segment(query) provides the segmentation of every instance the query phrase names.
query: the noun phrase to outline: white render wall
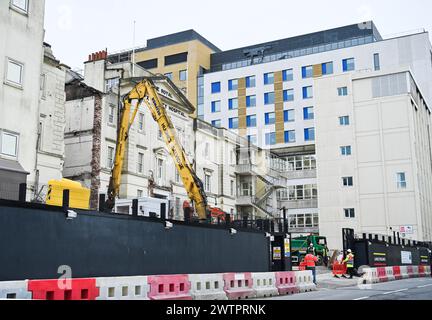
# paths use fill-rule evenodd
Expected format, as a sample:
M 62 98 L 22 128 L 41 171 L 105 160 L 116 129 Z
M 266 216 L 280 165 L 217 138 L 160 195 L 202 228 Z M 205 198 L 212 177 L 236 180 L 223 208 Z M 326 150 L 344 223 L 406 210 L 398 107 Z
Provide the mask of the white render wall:
M 405 72 L 406 89 L 404 94 L 373 98 L 372 93 L 373 77 L 385 75 L 386 71 L 342 75 L 317 79 L 315 85 L 319 97 L 316 110 L 317 120 L 317 162 L 320 226 L 320 233 L 328 237 L 330 249 L 340 249 L 342 244 L 341 240 L 342 228 L 354 228 L 357 234 L 364 232 L 391 235 L 403 226 L 412 226 L 415 233 L 404 235 L 410 239 L 430 241 L 432 232 L 431 215 L 432 193 L 429 185 L 432 177 L 430 165 L 430 142 L 427 138 L 427 126 L 431 124 L 430 112 L 423 106 L 419 106 L 417 111 L 412 107 L 407 69 L 400 69 L 399 72 Z M 407 188 L 397 188 L 397 172 L 406 172 Z M 336 88 L 347 85 L 349 93 L 348 97 L 338 97 Z M 346 187 L 342 186 L 342 177 L 350 177 L 354 178 L 354 187 Z M 352 146 L 352 156 L 341 156 L 340 146 Z M 350 115 L 350 126 L 340 126 L 338 117 Z M 344 208 L 355 208 L 355 218 L 345 218 Z M 424 144 L 419 145 L 419 137 L 415 133 L 419 131 L 423 133 Z
M 38 110 L 39 106 L 40 78 L 43 58 L 44 16 L 44 0 L 38 1 L 29 1 L 29 15 L 24 14 L 10 8 L 10 1 L 0 1 L 0 8 L 0 129 L 19 135 L 18 150 L 18 158 L 7 158 L 19 161 L 25 170 L 30 173 L 27 179 L 29 191 L 33 190 L 35 179 L 36 155 L 36 143 L 39 118 Z M 5 84 L 6 75 L 7 57 L 24 64 L 23 83 L 22 88 Z M 31 196 L 31 192 L 28 193 L 28 200 Z

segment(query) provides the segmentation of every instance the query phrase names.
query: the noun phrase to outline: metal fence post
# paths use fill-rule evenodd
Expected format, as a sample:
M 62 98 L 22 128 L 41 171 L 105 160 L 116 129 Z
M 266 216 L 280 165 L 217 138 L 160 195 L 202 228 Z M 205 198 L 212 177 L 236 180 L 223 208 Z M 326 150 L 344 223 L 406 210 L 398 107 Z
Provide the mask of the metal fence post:
M 25 183 L 21 183 L 19 186 L 19 202 L 26 202 L 26 196 L 27 188 L 27 184 Z
M 62 204 L 63 210 L 67 211 L 69 209 L 70 201 L 70 190 L 66 189 L 64 190 L 63 191 L 63 195 Z
M 132 216 L 137 217 L 138 215 L 138 199 L 133 199 L 132 204 Z

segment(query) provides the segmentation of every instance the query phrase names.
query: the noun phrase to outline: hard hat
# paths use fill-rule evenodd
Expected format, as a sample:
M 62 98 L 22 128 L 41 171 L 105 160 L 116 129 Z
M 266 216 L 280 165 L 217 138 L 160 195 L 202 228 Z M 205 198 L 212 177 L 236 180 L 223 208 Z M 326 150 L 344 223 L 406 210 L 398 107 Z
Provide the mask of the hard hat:
M 348 253 L 352 253 L 352 250 L 350 249 L 347 250 Z

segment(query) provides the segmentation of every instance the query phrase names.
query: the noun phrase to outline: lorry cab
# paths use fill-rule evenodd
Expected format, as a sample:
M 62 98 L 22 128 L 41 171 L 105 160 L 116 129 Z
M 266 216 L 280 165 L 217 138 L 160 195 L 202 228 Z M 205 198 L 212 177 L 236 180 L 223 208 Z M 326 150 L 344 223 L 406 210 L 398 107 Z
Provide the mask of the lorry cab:
M 148 197 L 138 198 L 138 216 L 150 217 L 159 219 L 163 217 L 168 218 L 169 206 L 169 200 L 165 199 L 152 198 Z M 115 213 L 120 214 L 128 215 L 132 215 L 132 205 L 133 199 L 117 199 L 115 205 Z

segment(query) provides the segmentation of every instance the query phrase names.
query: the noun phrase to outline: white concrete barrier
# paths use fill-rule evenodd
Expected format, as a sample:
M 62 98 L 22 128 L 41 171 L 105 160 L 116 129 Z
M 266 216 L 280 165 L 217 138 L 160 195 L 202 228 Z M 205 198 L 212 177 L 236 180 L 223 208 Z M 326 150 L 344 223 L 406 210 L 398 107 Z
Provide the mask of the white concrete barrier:
M 407 279 L 409 278 L 408 269 L 407 271 L 407 266 L 400 266 L 401 273 L 402 279 Z
M 420 276 L 419 274 L 419 270 L 418 266 L 412 266 L 413 273 L 413 277 L 416 278 Z
M 126 277 L 104 278 L 96 278 L 96 285 L 99 289 L 99 297 L 95 300 L 149 300 L 148 295 L 149 290 L 148 277 L 144 276 L 138 276 L 136 277 Z
M 376 268 L 366 268 L 364 269 L 363 282 L 365 284 L 371 284 L 378 283 L 379 281 Z
M 278 290 L 276 287 L 276 278 L 275 273 L 252 273 L 253 287 L 254 290 L 257 298 L 269 297 L 278 296 L 279 294 Z
M 386 268 L 387 281 L 395 281 L 396 279 L 394 275 L 393 268 L 394 267 L 386 267 L 385 270 Z
M 8 282 L 0 282 L 0 299 L 10 299 L 27 300 L 31 300 L 32 298 L 32 294 L 28 290 L 28 281 L 12 281 Z
M 296 284 L 300 291 L 301 292 L 307 292 L 316 290 L 316 286 L 313 282 L 313 276 L 312 271 L 308 270 L 310 271 L 299 271 L 295 273 L 296 275 Z
M 426 266 L 425 269 L 426 277 L 431 277 L 431 267 L 430 266 Z
M 190 292 L 193 300 L 229 300 L 224 290 L 224 285 L 223 274 L 203 274 L 201 275 L 188 275 L 189 280 L 191 284 L 191 290 Z

